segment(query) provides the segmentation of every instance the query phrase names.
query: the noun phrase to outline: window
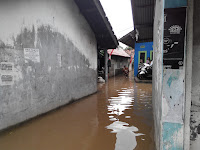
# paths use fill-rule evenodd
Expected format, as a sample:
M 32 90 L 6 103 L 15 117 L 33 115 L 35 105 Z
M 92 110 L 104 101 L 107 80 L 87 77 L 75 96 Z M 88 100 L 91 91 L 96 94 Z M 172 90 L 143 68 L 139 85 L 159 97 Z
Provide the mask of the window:
M 147 52 L 145 51 L 139 51 L 139 52 L 138 56 L 139 54 L 138 60 L 138 64 L 140 64 L 140 61 L 142 58 L 143 62 L 144 63 L 145 63 L 147 58 Z

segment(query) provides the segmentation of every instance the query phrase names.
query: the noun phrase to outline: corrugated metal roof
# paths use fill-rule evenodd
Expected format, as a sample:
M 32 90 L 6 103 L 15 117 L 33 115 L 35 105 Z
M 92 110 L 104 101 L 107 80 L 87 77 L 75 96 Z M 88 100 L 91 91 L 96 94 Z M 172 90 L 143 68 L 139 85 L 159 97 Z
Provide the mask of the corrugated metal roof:
M 135 47 L 135 31 L 134 30 L 130 32 L 118 40 L 121 42 L 133 48 Z
M 154 0 L 131 0 L 132 4 L 133 19 L 134 21 L 135 30 L 137 29 L 139 33 L 139 37 L 138 42 L 142 42 L 153 41 L 153 29 L 154 11 Z
M 112 56 L 113 55 L 124 57 L 130 58 L 130 56 L 123 50 L 119 48 L 115 49 L 114 48 L 113 53 L 112 50 L 112 49 L 107 50 L 107 52 L 110 56 L 111 52 L 112 52 Z
M 81 13 L 82 13 L 88 22 L 92 29 L 95 34 L 97 41 L 98 49 L 103 49 L 116 48 L 118 45 L 119 44 L 110 24 L 101 4 L 99 1 L 100 0 L 74 0 L 79 8 Z

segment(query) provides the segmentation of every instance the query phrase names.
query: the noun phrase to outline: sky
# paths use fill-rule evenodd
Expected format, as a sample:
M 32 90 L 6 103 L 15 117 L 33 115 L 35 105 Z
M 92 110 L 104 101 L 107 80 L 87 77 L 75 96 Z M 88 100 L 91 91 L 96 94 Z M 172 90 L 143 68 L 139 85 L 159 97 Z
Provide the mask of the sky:
M 131 7 L 131 0 L 100 0 L 101 3 L 103 7 L 107 17 L 108 17 L 109 21 L 110 22 L 115 34 L 116 35 L 118 39 L 122 37 L 134 29 L 133 22 L 132 12 Z M 121 43 L 120 45 L 124 47 L 123 43 L 122 45 Z

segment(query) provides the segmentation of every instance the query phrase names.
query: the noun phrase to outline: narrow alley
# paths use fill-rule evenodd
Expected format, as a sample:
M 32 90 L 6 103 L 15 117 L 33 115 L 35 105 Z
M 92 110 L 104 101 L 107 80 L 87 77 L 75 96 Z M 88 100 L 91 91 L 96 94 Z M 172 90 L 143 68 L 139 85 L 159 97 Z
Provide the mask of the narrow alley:
M 65 106 L 46 114 L 3 132 L 0 136 L 0 149 L 3 150 L 55 150 L 115 150 L 154 150 L 153 133 L 152 96 L 152 84 L 135 83 L 132 78 L 126 78 L 123 76 L 118 76 L 114 78 L 110 78 L 108 83 L 104 84 L 99 84 L 97 93 L 82 99 L 81 100 Z M 129 76 L 133 78 L 133 75 Z

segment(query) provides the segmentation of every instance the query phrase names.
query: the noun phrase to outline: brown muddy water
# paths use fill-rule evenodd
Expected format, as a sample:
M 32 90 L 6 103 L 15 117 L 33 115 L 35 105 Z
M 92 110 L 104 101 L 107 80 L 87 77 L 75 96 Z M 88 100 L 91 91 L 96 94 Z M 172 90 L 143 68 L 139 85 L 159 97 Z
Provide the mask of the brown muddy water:
M 152 97 L 152 84 L 134 83 L 133 78 L 126 78 L 123 76 L 119 76 L 114 78 L 111 78 L 107 84 L 99 84 L 97 93 L 54 111 L 25 123 L 19 126 L 0 133 L 0 150 L 134 150 L 154 150 L 153 133 Z

